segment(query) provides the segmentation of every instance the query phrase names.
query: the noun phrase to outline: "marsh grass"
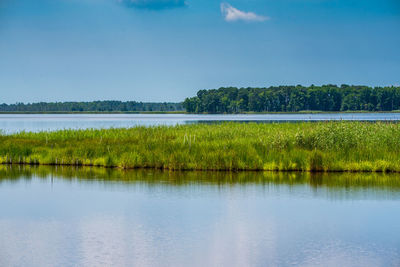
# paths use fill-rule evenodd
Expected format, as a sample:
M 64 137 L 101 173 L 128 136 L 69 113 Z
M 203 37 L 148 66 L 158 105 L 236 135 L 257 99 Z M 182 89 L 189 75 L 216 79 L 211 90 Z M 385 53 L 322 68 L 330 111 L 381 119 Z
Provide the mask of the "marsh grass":
M 179 170 L 229 170 L 233 171 L 248 170 L 299 171 L 400 172 L 400 124 L 381 122 L 374 123 L 364 122 L 323 122 L 315 123 L 306 122 L 302 123 L 274 123 L 270 124 L 242 123 L 200 124 L 169 126 L 141 127 L 114 129 L 63 130 L 51 132 L 22 132 L 10 135 L 0 135 L 0 164 L 26 164 L 92 166 L 131 168 L 145 168 Z

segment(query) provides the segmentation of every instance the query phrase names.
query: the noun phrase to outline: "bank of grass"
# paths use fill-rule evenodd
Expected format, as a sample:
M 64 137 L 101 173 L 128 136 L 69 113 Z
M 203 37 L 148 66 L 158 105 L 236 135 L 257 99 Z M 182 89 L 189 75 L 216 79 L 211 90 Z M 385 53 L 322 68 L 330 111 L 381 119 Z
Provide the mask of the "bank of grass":
M 400 172 L 400 124 L 381 122 L 374 123 L 362 122 L 325 122 L 315 123 L 306 122 L 298 123 L 261 124 L 249 123 L 198 124 L 174 126 L 138 127 L 123 129 L 110 129 L 66 130 L 36 133 L 26 132 L 0 136 L 0 163 L 9 164 L 82 165 L 127 168 L 148 168 L 178 170 L 234 170 L 316 171 L 393 172 Z

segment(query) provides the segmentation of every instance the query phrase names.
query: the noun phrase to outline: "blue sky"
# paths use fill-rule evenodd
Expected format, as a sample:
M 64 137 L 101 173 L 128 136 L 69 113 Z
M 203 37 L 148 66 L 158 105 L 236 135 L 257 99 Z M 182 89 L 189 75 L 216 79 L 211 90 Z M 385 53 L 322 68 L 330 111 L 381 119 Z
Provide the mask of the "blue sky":
M 328 84 L 400 85 L 400 0 L 233 0 L 224 1 L 210 0 L 0 0 L 0 102 L 81 101 L 109 99 L 148 101 L 180 101 L 195 94 L 199 89 L 217 88 L 221 86 L 261 86 L 296 84 Z

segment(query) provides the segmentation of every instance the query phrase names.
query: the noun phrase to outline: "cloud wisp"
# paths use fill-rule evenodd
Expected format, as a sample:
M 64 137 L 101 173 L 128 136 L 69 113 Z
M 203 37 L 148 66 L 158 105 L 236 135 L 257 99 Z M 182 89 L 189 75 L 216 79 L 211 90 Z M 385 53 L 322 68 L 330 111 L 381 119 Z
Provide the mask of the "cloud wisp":
M 265 16 L 258 15 L 252 12 L 247 12 L 239 10 L 236 8 L 227 3 L 221 3 L 220 8 L 221 8 L 221 12 L 225 20 L 225 21 L 230 22 L 238 21 L 257 22 L 262 22 L 270 19 L 269 17 Z
M 136 8 L 145 9 L 158 10 L 175 8 L 184 7 L 186 6 L 186 1 L 184 0 L 117 0 L 118 2 L 127 6 Z

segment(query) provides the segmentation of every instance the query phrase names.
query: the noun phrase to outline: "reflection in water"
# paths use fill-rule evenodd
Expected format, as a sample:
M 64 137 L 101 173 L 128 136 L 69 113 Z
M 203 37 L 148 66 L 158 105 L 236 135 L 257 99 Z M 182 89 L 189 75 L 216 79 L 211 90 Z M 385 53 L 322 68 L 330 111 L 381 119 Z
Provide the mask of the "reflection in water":
M 167 171 L 147 169 L 127 170 L 107 168 L 88 167 L 52 166 L 6 165 L 0 165 L 0 182 L 17 182 L 21 179 L 26 180 L 37 178 L 54 182 L 54 178 L 83 183 L 101 184 L 108 187 L 136 185 L 141 184 L 150 187 L 168 187 L 191 186 L 195 188 L 201 185 L 214 185 L 221 189 L 234 186 L 259 186 L 263 187 L 270 186 L 284 187 L 294 190 L 299 187 L 301 191 L 311 191 L 315 195 L 327 194 L 332 197 L 353 199 L 364 196 L 368 198 L 380 197 L 385 198 L 400 198 L 400 173 L 353 173 L 349 172 L 339 173 L 281 172 L 224 172 L 190 171 Z
M 98 168 L 89 168 L 1 165 L 0 170 L 0 266 L 203 266 L 400 266 L 400 204 L 400 177 L 396 174 L 363 174 L 341 173 L 330 174 L 254 172 L 167 172 L 151 170 L 132 170 L 128 171 Z

